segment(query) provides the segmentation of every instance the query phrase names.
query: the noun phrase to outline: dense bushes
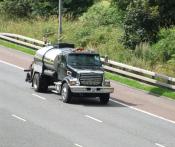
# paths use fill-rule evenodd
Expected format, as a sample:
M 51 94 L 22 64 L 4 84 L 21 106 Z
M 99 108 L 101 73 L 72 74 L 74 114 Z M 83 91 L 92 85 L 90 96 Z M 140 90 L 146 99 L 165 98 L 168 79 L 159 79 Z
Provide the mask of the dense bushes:
M 35 15 L 43 16 L 47 17 L 51 15 L 58 15 L 58 0 L 0 0 L 0 6 L 6 14 L 13 16 L 22 17 L 37 16 Z M 68 14 L 72 14 L 68 16 L 70 16 L 74 18 L 80 15 L 87 10 L 87 8 L 91 6 L 93 4 L 93 0 L 62 0 L 63 2 L 63 10 L 66 15 Z
M 169 27 L 173 25 L 175 25 L 175 1 L 173 0 L 149 0 L 149 4 L 152 6 L 157 6 L 158 8 L 159 13 L 160 17 L 160 25 L 163 27 Z
M 126 14 L 124 27 L 125 31 L 125 34 L 123 39 L 125 46 L 134 49 L 139 43 L 144 42 L 146 41 L 151 43 L 156 41 L 158 32 L 160 27 L 166 27 L 166 28 L 170 27 L 175 24 L 175 8 L 174 10 L 175 5 L 175 1 L 173 0 L 123 0 L 112 0 L 114 4 Z
M 123 41 L 125 46 L 130 48 L 135 49 L 136 45 L 140 44 L 142 42 L 151 42 L 149 43 L 155 42 L 157 37 L 157 33 L 159 30 L 159 19 L 158 8 L 156 7 L 150 7 L 148 3 L 146 1 L 144 2 L 141 0 L 137 0 L 139 1 L 134 2 L 127 8 L 127 12 L 124 23 L 124 27 L 125 33 L 123 37 Z
M 94 0 L 63 0 L 63 5 L 64 11 L 66 14 L 70 14 L 69 16 L 73 18 L 74 18 L 81 15 L 83 12 L 87 11 L 88 8 L 94 4 Z
M 58 1 L 49 0 L 51 1 L 45 0 L 39 0 L 35 1 L 37 0 L 32 0 L 31 4 L 32 6 L 32 11 L 31 15 L 34 16 L 41 16 L 48 17 L 52 15 L 57 15 L 58 13 Z
M 158 35 L 159 39 L 159 41 L 155 44 L 152 46 L 152 49 L 155 55 L 156 60 L 159 61 L 163 62 L 164 63 L 170 60 L 172 59 L 170 58 L 174 58 L 175 52 L 175 28 L 171 28 L 169 29 L 162 29 Z
M 2 10 L 3 11 L 7 14 L 11 16 L 24 17 L 28 16 L 30 15 L 32 11 L 31 0 L 2 0 L 4 1 L 0 1 L 0 3 Z
M 116 4 L 118 7 L 119 8 L 124 11 L 126 11 L 126 10 L 128 6 L 132 1 L 133 0 L 112 0 L 113 4 Z
M 108 55 L 113 59 L 120 59 L 120 55 L 116 53 L 118 52 L 122 52 L 124 48 L 122 44 L 120 43 L 119 39 L 123 32 L 123 30 L 121 26 L 122 24 L 123 16 L 120 11 L 116 8 L 110 5 L 111 4 L 107 1 L 102 1 L 104 2 L 99 2 L 95 4 L 90 8 L 89 8 L 87 12 L 82 15 L 79 20 L 80 20 L 81 26 L 79 26 L 79 28 L 75 33 L 75 40 L 77 40 L 79 45 L 82 46 L 86 46 L 94 48 L 102 55 Z
M 92 27 L 96 26 L 94 27 L 109 25 L 121 24 L 123 19 L 123 15 L 122 14 L 116 7 L 112 7 L 109 2 L 105 1 L 104 2 L 100 2 L 95 4 L 90 8 L 89 9 L 86 14 L 85 12 L 80 18 L 80 20 L 85 23 L 91 25 Z

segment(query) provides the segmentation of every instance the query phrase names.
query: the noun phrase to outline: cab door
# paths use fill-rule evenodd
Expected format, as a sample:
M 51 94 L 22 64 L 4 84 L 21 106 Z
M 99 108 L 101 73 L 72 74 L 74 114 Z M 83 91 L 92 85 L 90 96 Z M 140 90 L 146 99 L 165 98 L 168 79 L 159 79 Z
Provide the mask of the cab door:
M 58 80 L 62 80 L 61 81 L 67 76 L 67 64 L 65 56 L 61 56 L 61 61 L 59 65 L 58 66 Z

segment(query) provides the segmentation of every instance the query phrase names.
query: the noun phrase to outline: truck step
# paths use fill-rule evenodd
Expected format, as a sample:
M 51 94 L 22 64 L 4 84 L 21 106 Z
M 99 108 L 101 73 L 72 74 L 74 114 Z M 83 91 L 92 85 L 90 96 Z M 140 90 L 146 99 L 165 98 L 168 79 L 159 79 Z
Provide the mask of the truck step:
M 63 83 L 60 82 L 54 82 L 54 84 L 59 86 Z

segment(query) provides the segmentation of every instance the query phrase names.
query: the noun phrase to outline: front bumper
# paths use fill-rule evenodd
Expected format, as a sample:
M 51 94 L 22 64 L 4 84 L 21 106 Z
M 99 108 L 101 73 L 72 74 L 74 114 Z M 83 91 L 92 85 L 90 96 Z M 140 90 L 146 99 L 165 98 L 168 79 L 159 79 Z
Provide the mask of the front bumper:
M 100 86 L 96 87 L 90 86 L 70 86 L 70 89 L 72 93 L 93 93 L 91 94 L 98 93 L 96 94 L 100 93 L 98 94 L 105 93 L 113 93 L 114 89 L 115 88 L 109 87 L 104 87 Z

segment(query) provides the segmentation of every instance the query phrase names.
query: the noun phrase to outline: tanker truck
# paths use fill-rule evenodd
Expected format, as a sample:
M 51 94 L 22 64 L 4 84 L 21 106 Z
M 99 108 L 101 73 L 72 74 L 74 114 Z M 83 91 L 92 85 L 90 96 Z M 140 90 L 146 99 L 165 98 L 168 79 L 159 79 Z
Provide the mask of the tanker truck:
M 73 44 L 64 43 L 60 43 L 56 45 L 51 45 L 40 49 L 35 53 L 34 59 L 29 69 L 24 71 L 27 72 L 26 82 L 30 82 L 33 88 L 37 92 L 47 92 L 50 86 L 54 87 L 57 93 L 61 94 L 62 100 L 66 103 L 70 103 L 73 96 L 90 97 L 99 97 L 100 103 L 103 104 L 107 104 L 109 100 L 110 96 L 114 89 L 110 85 L 110 81 L 105 79 L 104 75 L 104 71 L 102 67 L 102 63 L 101 63 L 99 54 L 91 51 L 85 50 L 81 48 L 76 49 Z

